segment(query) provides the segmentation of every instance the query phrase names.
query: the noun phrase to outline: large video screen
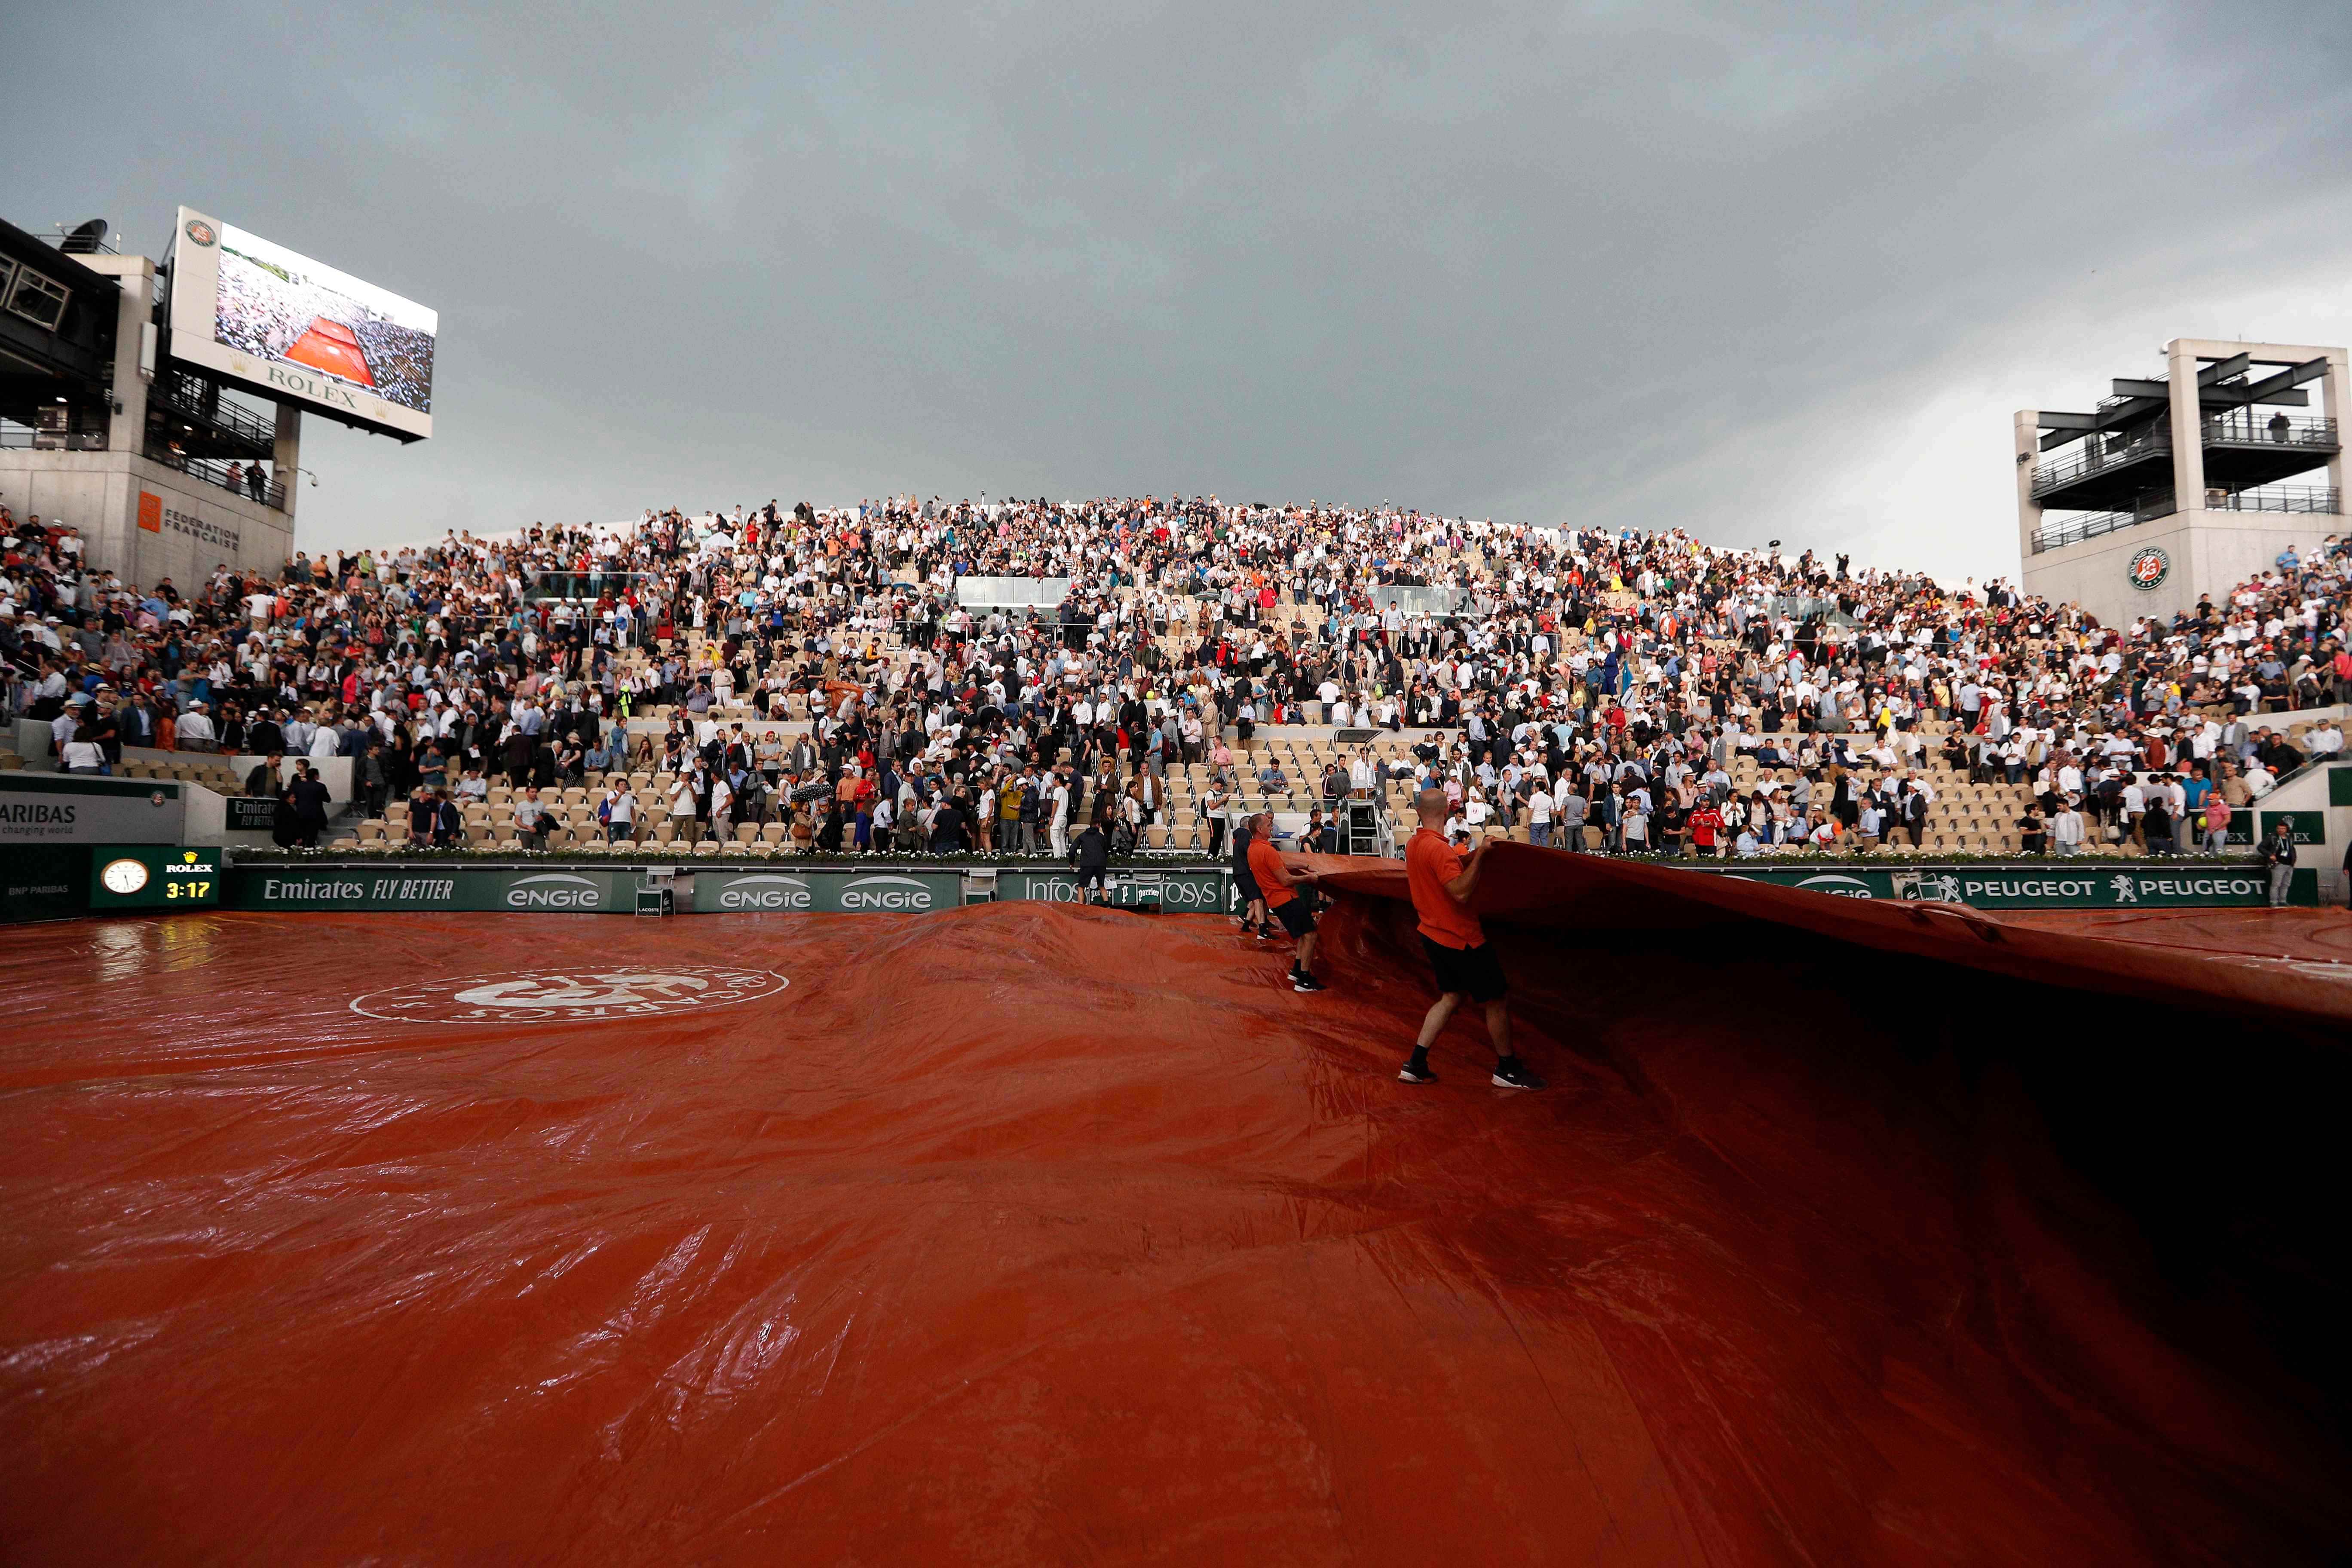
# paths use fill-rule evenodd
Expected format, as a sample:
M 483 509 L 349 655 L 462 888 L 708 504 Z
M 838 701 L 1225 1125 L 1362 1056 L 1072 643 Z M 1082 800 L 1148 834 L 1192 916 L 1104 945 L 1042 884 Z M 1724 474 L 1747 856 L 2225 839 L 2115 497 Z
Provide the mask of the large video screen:
M 351 424 L 410 437 L 430 437 L 437 312 L 249 233 L 183 206 L 175 237 L 170 310 L 173 356 L 237 381 L 262 394 L 299 403 Z

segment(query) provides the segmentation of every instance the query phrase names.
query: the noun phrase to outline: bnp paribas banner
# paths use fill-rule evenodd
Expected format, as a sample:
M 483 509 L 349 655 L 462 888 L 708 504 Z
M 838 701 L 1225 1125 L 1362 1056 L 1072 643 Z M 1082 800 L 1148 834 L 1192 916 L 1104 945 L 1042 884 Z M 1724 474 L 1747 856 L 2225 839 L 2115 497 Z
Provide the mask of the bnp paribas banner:
M 1107 872 L 1104 899 L 1114 906 L 1130 908 L 1154 902 L 1167 911 L 1220 912 L 1226 907 L 1226 872 L 1217 868 L 1156 871 L 1121 869 Z M 1064 872 L 1041 870 L 1009 870 L 999 873 L 995 890 L 998 900 L 1034 900 L 1075 903 L 1086 897 L 1076 877 Z
M 0 846 L 71 844 L 176 844 L 182 839 L 185 807 L 183 787 L 178 784 L 19 770 L 0 774 Z
M 682 912 L 705 913 L 755 912 L 920 912 L 958 908 L 962 902 L 961 872 L 882 870 L 865 872 L 764 869 L 716 871 L 698 868 L 693 872 L 690 901 Z
M 226 902 L 229 908 L 257 910 L 431 910 L 576 913 L 633 913 L 638 877 L 634 871 L 587 869 L 508 870 L 455 868 L 446 869 L 359 867 L 294 868 L 260 866 L 238 868 L 226 880 Z
M 1696 866 L 1685 868 L 1843 897 L 1964 903 L 1986 910 L 2168 908 L 2260 906 L 2267 901 L 2267 875 L 2259 865 L 2198 866 L 2194 862 L 2158 867 L 2059 860 L 2032 867 L 1977 865 L 1888 868 L 1847 868 Z M 2306 874 L 2297 878 L 2295 902 L 2313 902 L 2316 879 Z

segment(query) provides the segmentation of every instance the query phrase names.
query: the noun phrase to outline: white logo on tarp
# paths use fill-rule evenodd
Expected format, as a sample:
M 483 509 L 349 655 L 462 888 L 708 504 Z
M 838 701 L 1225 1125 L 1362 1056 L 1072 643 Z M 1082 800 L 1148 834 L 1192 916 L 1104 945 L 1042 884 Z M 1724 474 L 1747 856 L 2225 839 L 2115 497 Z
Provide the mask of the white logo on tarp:
M 487 1020 L 530 1021 L 635 1016 L 731 1005 L 782 992 L 790 983 L 784 976 L 769 971 L 698 966 L 667 966 L 641 968 L 512 972 L 424 983 L 363 994 L 350 1003 L 352 1012 L 376 1018 L 428 1022 Z
M 797 878 L 781 875 L 754 875 L 734 878 L 719 891 L 717 907 L 726 910 L 809 910 L 814 902 L 810 885 Z
M 2117 874 L 2111 879 L 2111 887 L 2118 904 L 2136 904 L 2138 900 L 2137 887 L 2133 878 L 2126 874 Z
M 934 892 L 929 884 L 911 877 L 869 876 L 854 879 L 842 889 L 841 900 L 843 910 L 926 910 L 934 908 Z
M 551 872 L 519 879 L 507 892 L 506 902 L 516 909 L 562 909 L 592 910 L 600 907 L 604 891 L 602 885 L 587 877 L 568 873 Z
M 1860 879 L 1843 875 L 1823 874 L 1806 878 L 1796 884 L 1798 888 L 1839 897 L 1870 899 L 1874 896 L 1869 885 Z

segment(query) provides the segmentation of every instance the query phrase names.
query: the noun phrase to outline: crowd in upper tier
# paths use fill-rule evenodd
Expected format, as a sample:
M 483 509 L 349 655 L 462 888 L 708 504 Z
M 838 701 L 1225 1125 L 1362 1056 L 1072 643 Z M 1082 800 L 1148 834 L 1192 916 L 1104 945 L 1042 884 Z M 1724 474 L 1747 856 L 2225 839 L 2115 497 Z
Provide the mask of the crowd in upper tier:
M 1412 772 L 1452 791 L 1469 823 L 1580 820 L 1625 847 L 1658 847 L 1663 824 L 1770 844 L 1845 843 L 1874 814 L 1892 829 L 1908 819 L 1906 776 L 1933 757 L 1990 780 L 2032 783 L 2042 811 L 2122 809 L 2123 792 L 2190 782 L 2244 798 L 2341 736 L 2323 724 L 2291 743 L 2282 715 L 2352 698 L 2346 626 L 2352 547 L 2337 537 L 2177 619 L 2108 626 L 1996 582 L 1954 585 L 1817 557 L 1706 546 L 1683 533 L 1530 528 L 1319 502 L 1281 508 L 1152 496 L 1075 502 L 893 500 L 647 514 L 639 521 L 294 558 L 268 578 L 220 567 L 201 582 L 133 584 L 86 559 L 74 531 L 0 510 L 0 634 L 9 712 L 51 721 L 68 765 L 103 770 L 129 746 L 353 757 L 371 803 L 409 802 L 484 779 L 547 789 L 646 766 L 725 789 L 739 821 L 788 816 L 793 794 L 839 799 L 842 832 L 939 843 L 942 810 L 956 847 L 1025 768 L 1031 791 L 1108 772 L 1116 819 L 1125 780 L 1171 762 L 1213 763 L 1246 788 L 1227 751 L 1271 723 L 1423 732 Z M 1070 579 L 1043 615 L 960 605 L 955 583 L 968 577 Z M 1830 784 L 1796 800 L 1729 800 L 1722 768 L 1737 756 Z M 806 745 L 762 747 L 765 722 L 806 721 Z

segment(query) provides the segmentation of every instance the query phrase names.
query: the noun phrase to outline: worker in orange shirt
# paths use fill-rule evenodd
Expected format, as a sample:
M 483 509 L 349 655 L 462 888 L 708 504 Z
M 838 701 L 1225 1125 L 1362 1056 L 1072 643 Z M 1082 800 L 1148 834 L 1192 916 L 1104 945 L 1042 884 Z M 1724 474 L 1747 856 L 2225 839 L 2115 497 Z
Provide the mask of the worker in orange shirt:
M 1421 826 L 1408 841 L 1405 857 L 1409 889 L 1425 952 L 1434 972 L 1439 997 L 1427 1012 L 1411 1057 L 1398 1074 L 1408 1084 L 1436 1083 L 1426 1052 L 1465 997 L 1484 1005 L 1487 1031 L 1498 1058 L 1489 1081 L 1497 1088 L 1530 1090 L 1544 1089 L 1546 1081 L 1531 1073 L 1512 1051 L 1505 976 L 1477 918 L 1468 908 L 1493 840 L 1481 845 L 1465 861 L 1446 841 L 1444 833 L 1449 805 L 1443 789 L 1422 790 L 1415 802 Z
M 1314 916 L 1295 889 L 1312 884 L 1318 878 L 1312 871 L 1294 871 L 1272 847 L 1273 813 L 1262 811 L 1250 821 L 1251 839 L 1246 852 L 1249 868 L 1271 914 L 1296 941 L 1295 957 L 1289 976 L 1294 991 L 1308 994 L 1327 988 L 1310 973 L 1317 939 Z

